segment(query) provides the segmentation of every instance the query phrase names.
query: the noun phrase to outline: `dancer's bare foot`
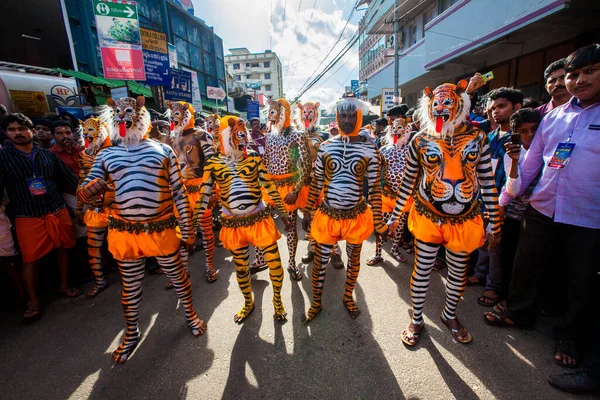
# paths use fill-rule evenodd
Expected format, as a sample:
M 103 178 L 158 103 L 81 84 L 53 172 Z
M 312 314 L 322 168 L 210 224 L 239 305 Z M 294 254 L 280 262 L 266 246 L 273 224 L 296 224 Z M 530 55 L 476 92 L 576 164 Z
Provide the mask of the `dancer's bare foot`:
M 191 327 L 192 333 L 195 337 L 198 337 L 202 335 L 206 332 L 207 328 L 207 325 L 205 321 L 201 320 L 199 320 L 199 324 L 195 327 Z
M 361 312 L 353 300 L 348 300 L 350 301 L 344 301 L 344 304 L 352 319 L 356 319 L 360 314 Z
M 250 314 L 254 309 L 254 303 L 250 303 L 252 304 L 246 305 L 235 315 L 234 316 L 234 322 L 239 323 L 243 322 Z
M 136 337 L 131 338 L 127 338 L 127 336 L 121 345 L 114 351 L 112 355 L 112 359 L 114 364 L 122 364 L 126 362 L 134 351 L 139 343 L 141 336 L 138 330 Z
M 287 312 L 284 312 L 286 311 L 282 309 L 280 310 L 276 310 L 274 316 L 275 317 L 277 321 L 284 322 L 282 321 L 287 321 Z
M 317 315 L 321 312 L 322 308 L 321 306 L 317 306 L 319 307 L 312 305 L 309 309 L 303 319 L 303 322 L 306 324 L 313 320 Z
M 109 284 L 105 281 L 100 282 L 102 283 L 95 283 L 91 290 L 87 293 L 87 299 L 91 299 L 97 296 L 99 293 L 108 288 Z

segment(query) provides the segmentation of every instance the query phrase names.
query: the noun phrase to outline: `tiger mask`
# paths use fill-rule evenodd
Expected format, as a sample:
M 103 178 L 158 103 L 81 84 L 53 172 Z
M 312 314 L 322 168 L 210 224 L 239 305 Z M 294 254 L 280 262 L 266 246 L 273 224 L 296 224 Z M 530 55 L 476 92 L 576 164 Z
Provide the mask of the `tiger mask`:
M 116 144 L 120 143 L 127 146 L 135 145 L 141 142 L 146 136 L 151 124 L 150 115 L 144 106 L 146 99 L 142 96 L 138 96 L 137 99 L 125 97 L 115 100 L 111 98 L 106 99 L 106 104 L 101 111 L 100 120 L 105 121 L 109 128 L 111 140 Z
M 96 118 L 89 118 L 84 121 L 79 120 L 81 134 L 85 141 L 85 150 L 88 155 L 95 155 L 102 148 L 110 145 L 110 141 L 108 133 L 108 127 L 106 123 Z
M 425 88 L 417 111 L 417 117 L 421 124 L 421 128 L 429 134 L 445 138 L 449 133 L 451 136 L 455 129 L 468 119 L 470 107 L 470 101 L 469 97 L 465 92 L 469 82 L 462 80 L 455 84 L 445 83 L 437 87 L 433 91 L 428 87 Z
M 386 143 L 392 143 L 400 147 L 407 145 L 410 139 L 411 134 L 411 130 L 409 125 L 406 119 L 402 118 L 396 118 L 392 123 L 391 127 L 388 128 Z
M 246 126 L 242 119 L 233 117 L 226 117 L 220 120 L 220 147 L 221 153 L 230 158 L 237 158 L 243 154 L 247 158 L 246 148 L 248 144 L 248 136 Z
M 171 132 L 174 137 L 180 136 L 183 131 L 189 129 L 194 128 L 195 121 L 194 114 L 195 111 L 189 103 L 181 101 L 174 102 L 172 101 L 167 101 L 168 108 L 167 115 L 171 122 Z
M 271 131 L 274 133 L 281 133 L 291 125 L 291 109 L 289 103 L 286 99 L 281 98 L 271 102 L 269 106 L 268 115 L 268 119 L 271 124 Z
M 303 104 L 298 103 L 298 111 L 300 115 L 300 120 L 301 124 L 306 130 L 311 131 L 315 130 L 318 123 L 320 119 L 320 110 L 319 112 L 320 102 L 307 102 Z
M 471 210 L 476 203 L 479 190 L 477 179 L 476 169 L 479 162 L 485 135 L 482 131 L 467 129 L 457 133 L 451 142 L 440 138 L 420 134 L 415 137 L 416 147 L 419 151 L 421 173 L 419 178 L 421 181 L 418 187 L 418 195 L 424 202 L 432 205 L 439 214 L 452 216 L 463 215 Z

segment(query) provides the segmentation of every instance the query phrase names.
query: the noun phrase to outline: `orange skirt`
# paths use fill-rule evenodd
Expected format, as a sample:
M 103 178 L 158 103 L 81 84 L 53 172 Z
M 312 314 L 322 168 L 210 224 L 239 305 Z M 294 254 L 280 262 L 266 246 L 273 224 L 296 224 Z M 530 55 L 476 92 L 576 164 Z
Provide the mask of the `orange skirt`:
M 278 186 L 276 187 L 280 195 L 282 201 L 287 212 L 292 212 L 301 209 L 305 208 L 307 203 L 309 190 L 308 186 L 303 187 L 298 194 L 296 202 L 292 205 L 288 205 L 284 200 L 287 195 L 293 191 L 295 185 L 287 185 L 283 186 Z M 275 207 L 275 204 L 264 187 L 262 188 L 263 194 L 263 200 L 265 203 Z
M 276 242 L 281 238 L 281 234 L 277 228 L 272 217 L 269 217 L 257 222 L 252 225 L 247 227 L 243 226 L 237 227 L 222 227 L 220 233 L 219 238 L 223 244 L 223 247 L 230 250 L 236 250 L 247 246 L 250 244 L 256 247 L 266 247 Z
M 393 198 L 383 195 L 382 196 L 382 212 L 385 213 L 389 213 L 393 211 L 395 207 L 397 202 L 397 198 Z
M 352 219 L 333 219 L 319 209 L 316 212 L 311 224 L 311 235 L 316 242 L 323 244 L 333 245 L 340 241 L 344 240 L 348 243 L 353 244 L 360 244 L 367 239 L 374 232 L 374 227 L 373 214 L 369 206 L 363 213 Z
M 418 213 L 413 206 L 409 215 L 408 222 L 408 228 L 417 239 L 427 243 L 439 244 L 456 253 L 461 252 L 470 253 L 484 245 L 485 238 L 485 234 L 483 221 L 481 215 L 479 215 L 462 223 L 443 223 L 439 224 L 432 221 L 425 216 Z
M 198 202 L 202 196 L 202 192 L 200 190 L 191 192 L 188 190 L 188 197 L 191 209 L 193 215 L 196 209 Z M 185 181 L 185 186 L 189 189 L 191 187 L 201 186 L 203 182 L 203 178 L 196 178 L 190 179 Z M 203 215 L 204 218 L 211 216 L 212 212 L 212 208 L 207 207 Z M 179 218 L 179 216 L 175 210 L 177 218 Z
M 24 263 L 30 263 L 38 260 L 56 248 L 70 248 L 74 246 L 75 242 L 72 223 L 66 208 L 65 207 L 52 214 L 48 214 L 40 218 L 18 217 L 15 220 L 18 241 Z
M 121 261 L 130 260 L 134 260 L 146 257 L 166 256 L 174 253 L 180 249 L 181 245 L 181 235 L 179 227 L 178 227 L 161 230 L 163 231 L 150 233 L 148 232 L 132 233 L 109 228 L 107 238 L 109 250 L 115 259 Z M 147 223 L 152 221 L 143 221 Z
M 110 211 L 109 207 L 105 207 L 102 211 L 98 212 L 90 209 L 86 210 L 83 217 L 83 220 L 86 226 L 94 228 L 107 228 L 108 224 L 108 218 Z

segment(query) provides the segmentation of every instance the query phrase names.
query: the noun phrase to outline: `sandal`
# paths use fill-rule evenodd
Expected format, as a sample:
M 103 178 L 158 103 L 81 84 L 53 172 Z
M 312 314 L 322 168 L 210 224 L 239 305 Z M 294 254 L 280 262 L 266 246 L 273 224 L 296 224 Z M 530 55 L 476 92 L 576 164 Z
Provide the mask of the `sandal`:
M 413 347 L 418 343 L 420 335 L 424 328 L 424 323 L 418 324 L 413 324 L 411 321 L 411 325 L 413 325 L 413 331 L 411 332 L 409 328 L 405 329 L 401 332 L 401 340 L 406 346 Z M 414 331 L 415 327 L 420 327 L 418 331 Z
M 554 361 L 559 365 L 566 368 L 579 368 L 581 363 L 581 353 L 577 347 L 576 343 L 572 340 L 561 340 L 559 339 L 556 344 L 555 348 L 554 357 Z M 557 354 L 562 354 L 563 356 L 567 356 L 575 360 L 575 364 L 567 364 L 562 361 L 562 356 L 560 361 L 556 357 Z
M 108 282 L 104 281 L 104 283 L 99 285 L 98 284 L 94 284 L 94 285 L 90 291 L 88 291 L 87 296 L 88 299 L 91 299 L 95 297 L 103 291 L 109 287 L 109 286 Z
M 392 251 L 391 256 L 392 254 L 393 258 L 400 262 L 405 263 L 409 260 L 407 258 L 401 251 L 400 253 L 399 248 L 396 252 Z
M 251 275 L 253 275 L 264 270 L 268 269 L 268 265 L 265 263 L 261 264 L 255 263 L 249 268 Z
M 495 313 L 493 312 L 488 312 L 484 313 L 484 320 L 486 324 L 497 327 L 516 327 L 516 323 L 511 319 L 509 315 L 508 310 L 504 309 L 504 311 Z
M 205 271 L 205 277 L 207 282 L 210 283 L 214 282 L 218 279 L 219 275 L 218 272 L 213 269 L 211 269 L 207 267 Z
M 366 263 L 367 265 L 372 266 L 376 265 L 383 261 L 383 258 L 380 256 L 374 255 L 370 257 L 369 257 Z
M 290 265 L 288 268 L 288 271 L 293 279 L 297 281 L 301 280 L 303 276 L 303 274 L 301 270 L 297 267 L 292 268 Z
M 39 319 L 41 316 L 40 308 L 39 304 L 38 304 L 31 306 L 30 304 L 27 309 L 23 316 L 26 322 L 30 322 Z
M 498 296 L 495 291 L 491 290 L 486 290 L 477 300 L 478 304 L 485 307 L 492 307 L 498 304 L 499 300 Z M 489 292 L 494 292 L 496 296 L 487 295 L 485 294 Z
M 452 328 L 449 324 L 451 320 L 446 319 L 442 314 L 440 317 L 442 321 L 450 330 L 452 335 L 459 343 L 464 344 L 469 344 L 472 340 L 472 336 L 464 326 L 459 322 L 458 318 L 453 319 L 456 321 L 458 328 Z

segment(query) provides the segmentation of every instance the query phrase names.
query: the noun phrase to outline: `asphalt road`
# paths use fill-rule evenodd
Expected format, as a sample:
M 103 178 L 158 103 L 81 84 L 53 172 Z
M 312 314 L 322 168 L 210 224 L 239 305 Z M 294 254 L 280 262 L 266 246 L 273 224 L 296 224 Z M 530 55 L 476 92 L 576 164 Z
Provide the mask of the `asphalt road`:
M 120 342 L 125 326 L 120 303 L 119 274 L 108 275 L 111 287 L 95 299 L 56 299 L 46 306 L 43 318 L 34 324 L 23 325 L 18 314 L 0 317 L 0 398 L 9 399 L 287 399 L 475 399 L 548 399 L 571 398 L 547 385 L 546 374 L 565 371 L 553 362 L 552 320 L 542 319 L 535 331 L 491 328 L 483 323 L 483 308 L 475 302 L 482 288 L 468 288 L 459 307 L 459 316 L 475 338 L 467 347 L 455 341 L 439 318 L 443 306 L 445 271 L 434 273 L 424 314 L 427 326 L 416 349 L 406 349 L 400 341 L 400 332 L 410 321 L 409 281 L 412 265 L 387 261 L 380 266 L 368 267 L 364 262 L 374 251 L 373 237 L 363 247 L 363 262 L 355 296 L 362 313 L 357 320 L 352 320 L 342 304 L 345 272 L 328 267 L 322 313 L 306 327 L 301 321 L 310 301 L 310 267 L 306 268 L 304 279 L 298 283 L 285 276 L 283 299 L 289 315 L 285 324 L 274 321 L 268 272 L 260 272 L 252 281 L 256 309 L 242 325 L 233 323 L 233 316 L 244 303 L 237 285 L 231 257 L 227 251 L 218 248 L 215 257 L 220 270 L 220 279 L 210 285 L 203 280 L 204 252 L 197 253 L 191 260 L 195 305 L 201 317 L 208 322 L 208 332 L 200 338 L 194 338 L 187 327 L 175 293 L 163 290 L 167 277 L 147 274 L 144 283 L 144 298 L 140 318 L 143 340 L 126 365 L 113 366 L 110 355 Z M 284 236 L 279 242 L 283 260 L 288 260 Z M 307 245 L 303 240 L 299 246 L 298 261 Z

